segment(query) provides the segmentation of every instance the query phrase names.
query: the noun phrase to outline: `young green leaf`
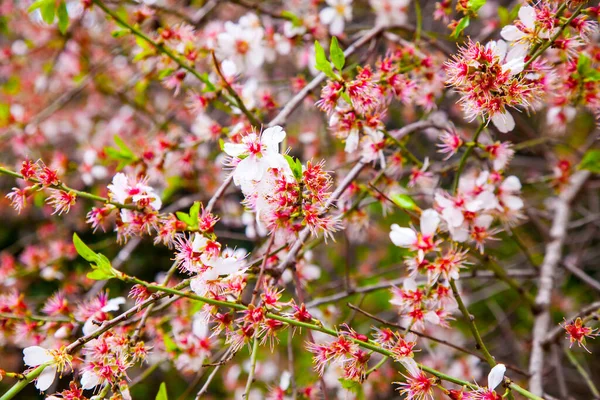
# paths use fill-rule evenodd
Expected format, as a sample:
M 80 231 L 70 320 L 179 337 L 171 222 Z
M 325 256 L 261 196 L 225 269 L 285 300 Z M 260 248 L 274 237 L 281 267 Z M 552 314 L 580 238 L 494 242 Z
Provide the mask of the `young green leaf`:
M 470 18 L 468 16 L 464 16 L 458 23 L 455 29 L 451 35 L 451 38 L 456 39 L 460 36 L 463 31 L 469 26 L 470 22 Z
M 92 271 L 87 273 L 86 277 L 93 280 L 106 280 L 111 279 L 115 275 L 102 269 L 93 269 Z
M 65 2 L 63 1 L 62 0 L 58 7 L 57 11 L 58 21 L 58 26 L 60 31 L 63 35 L 66 34 L 68 28 L 69 22 L 69 18 Z
M 469 0 L 468 3 L 468 9 L 476 13 L 486 4 L 487 0 Z
M 337 78 L 334 72 L 330 62 L 328 61 L 323 48 L 318 41 L 315 41 L 315 53 L 316 63 L 315 65 L 316 69 L 322 72 L 326 75 L 332 79 L 336 79 Z
M 168 396 L 165 382 L 162 382 L 159 388 L 159 390 L 156 396 L 155 400 L 168 400 Z
M 176 215 L 179 220 L 186 223 L 189 226 L 193 225 L 193 221 L 192 219 L 187 213 L 178 211 L 177 213 L 176 211 Z
M 73 233 L 73 243 L 77 253 L 87 261 L 92 262 L 96 262 L 98 259 L 98 255 L 83 242 L 76 233 Z
M 345 56 L 342 50 L 339 45 L 337 38 L 334 36 L 331 41 L 330 48 L 330 56 L 333 63 L 337 70 L 342 71 L 345 64 Z
M 418 208 L 416 204 L 410 196 L 403 194 L 396 194 L 392 196 L 391 195 L 391 200 L 398 206 L 401 208 L 410 210 L 414 210 Z
M 290 156 L 286 154 L 284 156 L 293 174 L 295 179 L 299 182 L 302 178 L 302 165 L 300 161 L 299 160 L 295 160 Z
M 46 1 L 40 6 L 40 10 L 42 17 L 43 21 L 47 23 L 48 24 L 52 24 L 54 21 L 56 6 L 55 2 L 53 0 L 51 1 Z
M 579 169 L 588 170 L 599 175 L 600 171 L 600 150 L 588 150 L 585 154 L 582 160 L 579 165 Z
M 194 202 L 192 206 L 190 208 L 189 215 L 192 220 L 197 222 L 199 218 L 199 214 L 201 206 L 200 202 Z

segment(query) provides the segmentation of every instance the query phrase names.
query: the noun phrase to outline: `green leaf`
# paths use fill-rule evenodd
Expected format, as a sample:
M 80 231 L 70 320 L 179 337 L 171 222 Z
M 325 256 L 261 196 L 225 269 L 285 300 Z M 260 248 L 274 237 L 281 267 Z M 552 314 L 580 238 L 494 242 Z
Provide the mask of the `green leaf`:
M 116 276 L 116 274 L 112 267 L 109 259 L 102 254 L 96 253 L 91 249 L 80 239 L 75 232 L 73 235 L 73 243 L 78 254 L 91 264 L 93 270 L 87 274 L 88 278 L 96 280 L 104 280 L 112 278 Z
M 185 222 L 188 226 L 192 226 L 193 225 L 193 221 L 192 220 L 188 214 L 184 212 L 178 212 L 180 211 L 176 212 L 176 215 L 179 220 Z
M 468 8 L 472 11 L 476 13 L 486 4 L 487 0 L 469 0 L 468 3 Z
M 190 208 L 189 215 L 192 220 L 197 222 L 199 218 L 199 214 L 201 206 L 200 202 L 197 201 L 193 203 L 193 204 Z
M 285 10 L 281 12 L 281 16 L 287 19 L 292 22 L 293 26 L 296 27 L 300 26 L 302 23 L 301 19 L 292 12 L 288 10 Z
M 124 156 L 132 157 L 136 157 L 135 156 L 133 152 L 120 137 L 115 135 L 114 138 L 115 143 L 119 148 Z
M 295 160 L 290 156 L 286 154 L 284 156 L 295 178 L 298 182 L 300 182 L 302 178 L 302 166 L 301 162 L 297 159 Z
M 156 396 L 155 400 L 168 400 L 168 395 L 166 386 L 165 382 L 162 382 L 159 388 L 159 390 Z
M 93 280 L 106 280 L 110 279 L 115 275 L 111 273 L 101 269 L 93 269 L 92 271 L 87 273 L 86 277 Z
M 470 19 L 467 15 L 460 20 L 455 29 L 451 35 L 451 38 L 456 39 L 460 36 L 463 31 L 469 26 L 470 22 Z
M 344 92 L 341 92 L 341 96 L 348 104 L 352 104 L 352 100 L 351 99 L 346 91 L 342 91 Z
M 600 150 L 594 150 L 590 150 L 586 152 L 583 158 L 578 167 L 580 169 L 588 170 L 596 174 L 600 173 Z
M 175 352 L 179 351 L 179 349 L 177 345 L 170 336 L 169 337 L 167 333 L 163 334 L 163 340 L 166 350 L 173 352 Z
M 77 253 L 87 261 L 92 262 L 96 262 L 98 259 L 98 255 L 83 242 L 76 233 L 73 233 L 73 243 Z
M 162 70 L 161 70 L 158 75 L 158 78 L 162 80 L 170 75 L 174 72 L 174 69 L 172 68 L 167 68 Z
M 578 60 L 577 67 L 578 74 L 586 81 L 591 82 L 600 81 L 600 71 L 594 68 L 592 64 L 592 60 L 585 54 L 581 53 Z
M 315 65 L 316 69 L 322 72 L 326 75 L 332 79 L 337 79 L 337 77 L 333 70 L 330 62 L 328 61 L 323 48 L 318 41 L 315 41 L 315 53 L 316 63 Z
M 10 116 L 10 108 L 9 104 L 5 103 L 0 103 L 0 127 L 3 127 L 8 125 Z
M 403 194 L 396 194 L 392 196 L 391 195 L 391 200 L 398 206 L 401 208 L 410 210 L 414 210 L 418 208 L 418 207 L 411 197 L 407 195 Z
M 48 24 L 52 24 L 54 21 L 55 14 L 55 10 L 56 6 L 54 0 L 50 0 L 52 1 L 46 1 L 40 6 L 40 10 L 42 17 L 43 21 L 47 23 Z
M 125 143 L 120 137 L 116 136 L 115 135 L 114 140 L 118 148 L 110 147 L 105 147 L 104 150 L 108 157 L 119 162 L 117 170 L 120 170 L 126 166 L 138 160 L 134 153 Z
M 66 33 L 68 28 L 69 22 L 69 18 L 65 2 L 63 1 L 62 0 L 58 7 L 57 11 L 58 21 L 58 26 L 60 31 L 64 36 Z
M 330 56 L 333 63 L 336 68 L 340 71 L 342 71 L 345 64 L 345 56 L 342 50 L 339 46 L 338 39 L 334 36 L 331 41 L 330 48 Z

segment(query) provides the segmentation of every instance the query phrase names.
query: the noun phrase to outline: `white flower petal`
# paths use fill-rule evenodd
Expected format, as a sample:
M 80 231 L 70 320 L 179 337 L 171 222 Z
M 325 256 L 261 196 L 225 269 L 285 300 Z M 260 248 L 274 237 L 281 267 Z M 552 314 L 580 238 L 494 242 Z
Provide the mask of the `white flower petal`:
M 494 367 L 493 367 L 488 376 L 488 388 L 492 389 L 492 390 L 496 388 L 503 381 L 505 372 L 506 372 L 506 368 L 504 364 L 498 364 Z
M 521 39 L 525 36 L 525 33 L 518 29 L 516 26 L 512 25 L 507 25 L 502 29 L 501 33 L 501 37 L 506 40 L 511 42 L 520 40 Z
M 396 246 L 403 247 L 409 247 L 416 242 L 417 238 L 415 231 L 409 228 L 404 228 L 400 227 L 396 224 L 391 225 L 391 231 L 389 235 L 391 240 Z
M 503 133 L 507 133 L 511 131 L 515 128 L 515 123 L 514 119 L 508 110 L 503 113 L 497 113 L 492 116 L 492 121 L 499 131 Z
M 337 36 L 343 34 L 344 30 L 345 23 L 344 18 L 340 16 L 336 16 L 332 22 L 329 28 L 331 36 L 332 35 Z
M 500 186 L 500 188 L 504 191 L 512 191 L 512 192 L 521 190 L 522 186 L 520 182 L 519 178 L 513 175 L 508 177 L 504 180 Z
M 110 299 L 107 303 L 104 307 L 100 310 L 104 312 L 118 311 L 120 306 L 121 305 L 125 304 L 126 301 L 124 297 L 116 297 L 118 298 Z
M 535 29 L 535 24 L 536 14 L 535 9 L 531 6 L 522 6 L 519 10 L 518 14 L 519 18 L 528 29 L 533 30 Z
M 230 143 L 229 142 L 224 144 L 224 148 L 223 148 L 225 153 L 233 157 L 237 157 L 243 154 L 246 150 L 246 146 L 242 144 Z
M 38 346 L 31 346 L 23 349 L 23 360 L 26 366 L 35 367 L 45 363 L 53 360 L 52 356 L 48 350 L 42 347 Z
M 324 9 L 319 13 L 319 19 L 320 19 L 322 23 L 327 25 L 331 23 L 336 16 L 336 12 L 334 8 L 330 7 L 328 7 Z
M 99 385 L 100 381 L 99 377 L 97 375 L 90 371 L 85 371 L 82 376 L 80 381 L 82 386 L 82 389 L 87 390 L 93 389 L 94 388 Z
M 35 385 L 38 390 L 43 391 L 47 390 L 51 386 L 55 379 L 57 371 L 56 365 L 51 365 L 46 367 L 38 377 Z
M 434 234 L 438 227 L 440 220 L 439 214 L 435 210 L 431 209 L 426 209 L 421 215 L 420 219 L 420 223 L 421 233 L 424 235 L 430 236 Z

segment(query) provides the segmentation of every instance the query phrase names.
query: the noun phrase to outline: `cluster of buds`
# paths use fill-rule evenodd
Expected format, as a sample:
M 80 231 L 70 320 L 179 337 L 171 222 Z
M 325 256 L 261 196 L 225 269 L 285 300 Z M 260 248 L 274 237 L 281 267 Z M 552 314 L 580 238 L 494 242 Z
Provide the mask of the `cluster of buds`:
M 76 192 L 62 188 L 59 178 L 59 172 L 45 165 L 42 161 L 34 162 L 30 160 L 25 160 L 22 164 L 20 170 L 21 175 L 25 182 L 31 182 L 31 184 L 22 188 L 14 187 L 6 197 L 10 200 L 13 207 L 19 213 L 26 207 L 28 197 L 40 190 L 45 189 L 49 192 L 46 202 L 54 208 L 54 213 L 59 215 L 69 212 L 71 207 L 75 204 L 77 197 Z
M 367 375 L 368 363 L 370 356 L 366 351 L 362 350 L 354 340 L 367 341 L 367 336 L 358 333 L 346 326 L 346 329 L 339 332 L 339 336 L 332 342 L 324 344 L 318 344 L 314 342 L 306 342 L 306 348 L 315 355 L 313 357 L 314 369 L 322 376 L 326 367 L 331 364 L 334 364 L 341 367 L 343 371 L 343 378 L 359 382 L 363 382 Z

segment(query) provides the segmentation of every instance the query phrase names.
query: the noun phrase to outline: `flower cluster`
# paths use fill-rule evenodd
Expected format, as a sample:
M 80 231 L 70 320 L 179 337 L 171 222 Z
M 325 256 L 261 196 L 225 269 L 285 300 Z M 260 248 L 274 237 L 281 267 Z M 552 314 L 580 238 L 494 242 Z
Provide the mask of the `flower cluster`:
M 493 41 L 484 46 L 477 42 L 470 42 L 451 60 L 446 63 L 447 84 L 455 88 L 461 97 L 460 102 L 466 116 L 470 121 L 480 117 L 491 120 L 500 131 L 505 133 L 514 130 L 515 122 L 509 111 L 510 108 L 531 108 L 533 103 L 540 94 L 540 86 L 528 78 L 521 75 L 525 65 L 526 47 L 516 45 L 509 50 L 505 41 Z
M 323 233 L 325 237 L 330 236 L 340 228 L 336 218 L 329 215 L 322 215 L 325 210 L 330 194 L 329 190 L 332 184 L 331 176 L 323 169 L 324 163 L 315 164 L 309 161 L 304 167 L 289 156 L 279 153 L 279 145 L 287 135 L 279 125 L 264 130 L 260 135 L 252 131 L 241 136 L 239 143 L 227 142 L 224 146 L 224 150 L 231 158 L 228 163 L 235 169 L 232 173 L 234 183 L 240 187 L 245 197 L 245 205 L 256 214 L 256 221 L 269 232 L 277 231 L 281 238 L 291 237 L 304 226 L 308 226 L 313 234 Z

